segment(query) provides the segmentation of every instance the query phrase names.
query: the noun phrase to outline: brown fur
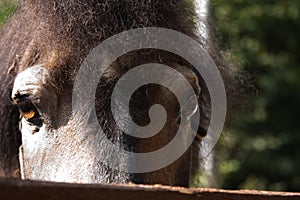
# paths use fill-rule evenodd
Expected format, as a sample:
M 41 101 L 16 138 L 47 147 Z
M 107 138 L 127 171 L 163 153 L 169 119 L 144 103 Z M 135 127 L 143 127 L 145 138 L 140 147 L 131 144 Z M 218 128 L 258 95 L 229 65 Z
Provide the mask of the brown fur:
M 2 30 L 0 36 L 0 71 L 3 75 L 0 80 L 1 84 L 0 127 L 0 175 L 10 176 L 18 167 L 17 157 L 20 144 L 20 135 L 18 128 L 19 115 L 17 110 L 10 102 L 9 98 L 14 76 L 10 75 L 5 75 L 8 70 L 18 72 L 36 64 L 41 64 L 54 70 L 54 84 L 63 91 L 68 81 L 72 81 L 81 62 L 90 50 L 108 37 L 126 30 L 141 27 L 163 27 L 179 31 L 196 39 L 201 43 L 202 39 L 196 36 L 196 16 L 191 1 L 185 0 L 170 0 L 166 1 L 158 0 L 143 1 L 137 0 L 54 0 L 50 1 L 40 0 L 27 0 Z M 157 51 L 138 52 L 134 57 L 126 56 L 125 59 L 120 58 L 115 64 L 119 67 L 116 75 L 105 83 L 109 89 L 109 81 L 113 84 L 126 68 L 126 65 L 130 67 L 140 65 L 142 60 L 146 62 L 158 62 L 166 64 L 172 64 L 176 63 L 185 66 L 190 67 L 182 58 L 171 58 L 170 54 Z M 206 129 L 210 116 L 210 102 L 208 92 L 200 75 L 198 75 L 201 88 L 203 92 L 200 99 L 202 107 L 202 127 Z M 150 183 L 154 182 L 150 175 L 140 178 L 136 176 L 136 182 L 145 182 Z M 213 55 L 225 77 L 229 77 L 225 69 L 218 60 L 216 55 Z M 110 115 L 106 119 L 102 119 L 104 125 L 109 119 Z M 108 127 L 108 132 L 112 132 L 114 128 Z M 161 176 L 162 171 L 152 176 Z M 188 180 L 184 180 L 182 185 L 186 185 Z M 183 171 L 188 169 L 190 167 L 183 167 Z M 95 96 L 102 96 L 100 92 Z

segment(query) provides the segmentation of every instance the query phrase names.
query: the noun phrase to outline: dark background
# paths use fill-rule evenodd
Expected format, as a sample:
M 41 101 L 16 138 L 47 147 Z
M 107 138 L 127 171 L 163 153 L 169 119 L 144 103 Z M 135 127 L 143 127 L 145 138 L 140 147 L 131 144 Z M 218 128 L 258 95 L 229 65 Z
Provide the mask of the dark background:
M 252 84 L 252 91 L 248 93 L 242 104 L 251 106 L 251 110 L 235 113 L 233 122 L 220 141 L 218 150 L 220 182 L 222 188 L 231 189 L 248 189 L 271 190 L 300 191 L 300 120 L 299 116 L 300 112 L 300 0 L 212 0 L 211 5 L 213 10 L 212 14 L 217 26 L 216 32 L 222 49 L 224 58 L 230 61 L 237 68 L 248 73 L 248 81 L 242 84 Z
M 300 110 L 300 11 L 300 1 L 296 0 L 211 0 L 212 16 L 216 28 L 215 32 L 220 44 L 222 57 L 229 62 L 234 70 L 242 71 L 245 77 L 241 79 L 242 85 L 251 87 L 245 87 L 245 98 L 239 103 L 247 108 L 242 111 L 236 111 L 229 127 L 224 133 L 216 148 L 217 170 L 215 178 L 218 183 L 216 187 L 228 189 L 248 189 L 267 190 L 300 191 L 300 157 L 298 152 L 300 143 L 300 122 L 299 118 Z M 13 12 L 15 8 L 16 1 L 10 0 L 0 0 L 0 27 Z M 200 175 L 196 182 L 205 186 Z

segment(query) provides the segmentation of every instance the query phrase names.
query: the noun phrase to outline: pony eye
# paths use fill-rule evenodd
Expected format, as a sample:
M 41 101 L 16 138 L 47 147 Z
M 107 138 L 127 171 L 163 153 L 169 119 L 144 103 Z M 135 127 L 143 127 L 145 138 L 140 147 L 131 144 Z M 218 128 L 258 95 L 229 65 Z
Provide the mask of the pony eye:
M 27 120 L 29 120 L 35 117 L 36 116 L 36 112 L 33 110 L 28 111 L 30 112 L 21 112 L 21 115 Z
M 21 116 L 27 121 L 32 124 L 37 126 L 41 126 L 42 125 L 42 121 L 38 112 L 36 108 L 32 103 L 30 100 L 23 100 L 18 102 L 18 106 Z

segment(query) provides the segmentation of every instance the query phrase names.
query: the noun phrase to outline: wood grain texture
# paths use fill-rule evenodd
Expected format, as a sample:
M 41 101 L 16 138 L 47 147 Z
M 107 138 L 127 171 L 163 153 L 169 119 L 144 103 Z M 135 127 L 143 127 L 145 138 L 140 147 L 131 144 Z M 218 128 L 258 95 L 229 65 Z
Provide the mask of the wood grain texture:
M 63 199 L 82 200 L 80 199 L 90 200 L 94 199 L 101 200 L 111 199 L 118 200 L 133 200 L 137 199 L 148 200 L 165 200 L 169 199 L 173 200 L 177 199 L 188 200 L 198 199 L 209 200 L 295 200 L 300 199 L 300 193 L 273 192 L 259 191 L 250 191 L 246 190 L 240 191 L 231 191 L 212 189 L 190 189 L 157 185 L 152 186 L 140 185 L 84 185 L 72 184 L 54 183 L 40 182 L 5 180 L 0 180 L 0 200 L 22 200 L 26 199 L 35 200 L 50 200 Z

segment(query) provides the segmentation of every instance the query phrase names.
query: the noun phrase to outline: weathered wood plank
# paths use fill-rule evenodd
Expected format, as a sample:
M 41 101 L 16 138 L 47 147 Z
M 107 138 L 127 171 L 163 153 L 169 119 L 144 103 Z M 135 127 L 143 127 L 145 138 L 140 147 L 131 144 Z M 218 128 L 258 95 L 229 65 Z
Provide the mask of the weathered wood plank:
M 118 200 L 133 200 L 137 199 L 148 200 L 164 200 L 168 199 L 175 200 L 179 199 L 186 200 L 202 199 L 205 200 L 295 200 L 300 199 L 300 193 L 271 192 L 259 191 L 230 191 L 211 189 L 189 189 L 173 187 L 169 187 L 157 185 L 153 186 L 131 185 L 85 185 L 41 182 L 23 181 L 0 180 L 0 200 L 22 200 L 26 199 L 35 200 L 57 200 L 55 199 L 90 200 L 94 199 L 101 200 L 111 199 Z

